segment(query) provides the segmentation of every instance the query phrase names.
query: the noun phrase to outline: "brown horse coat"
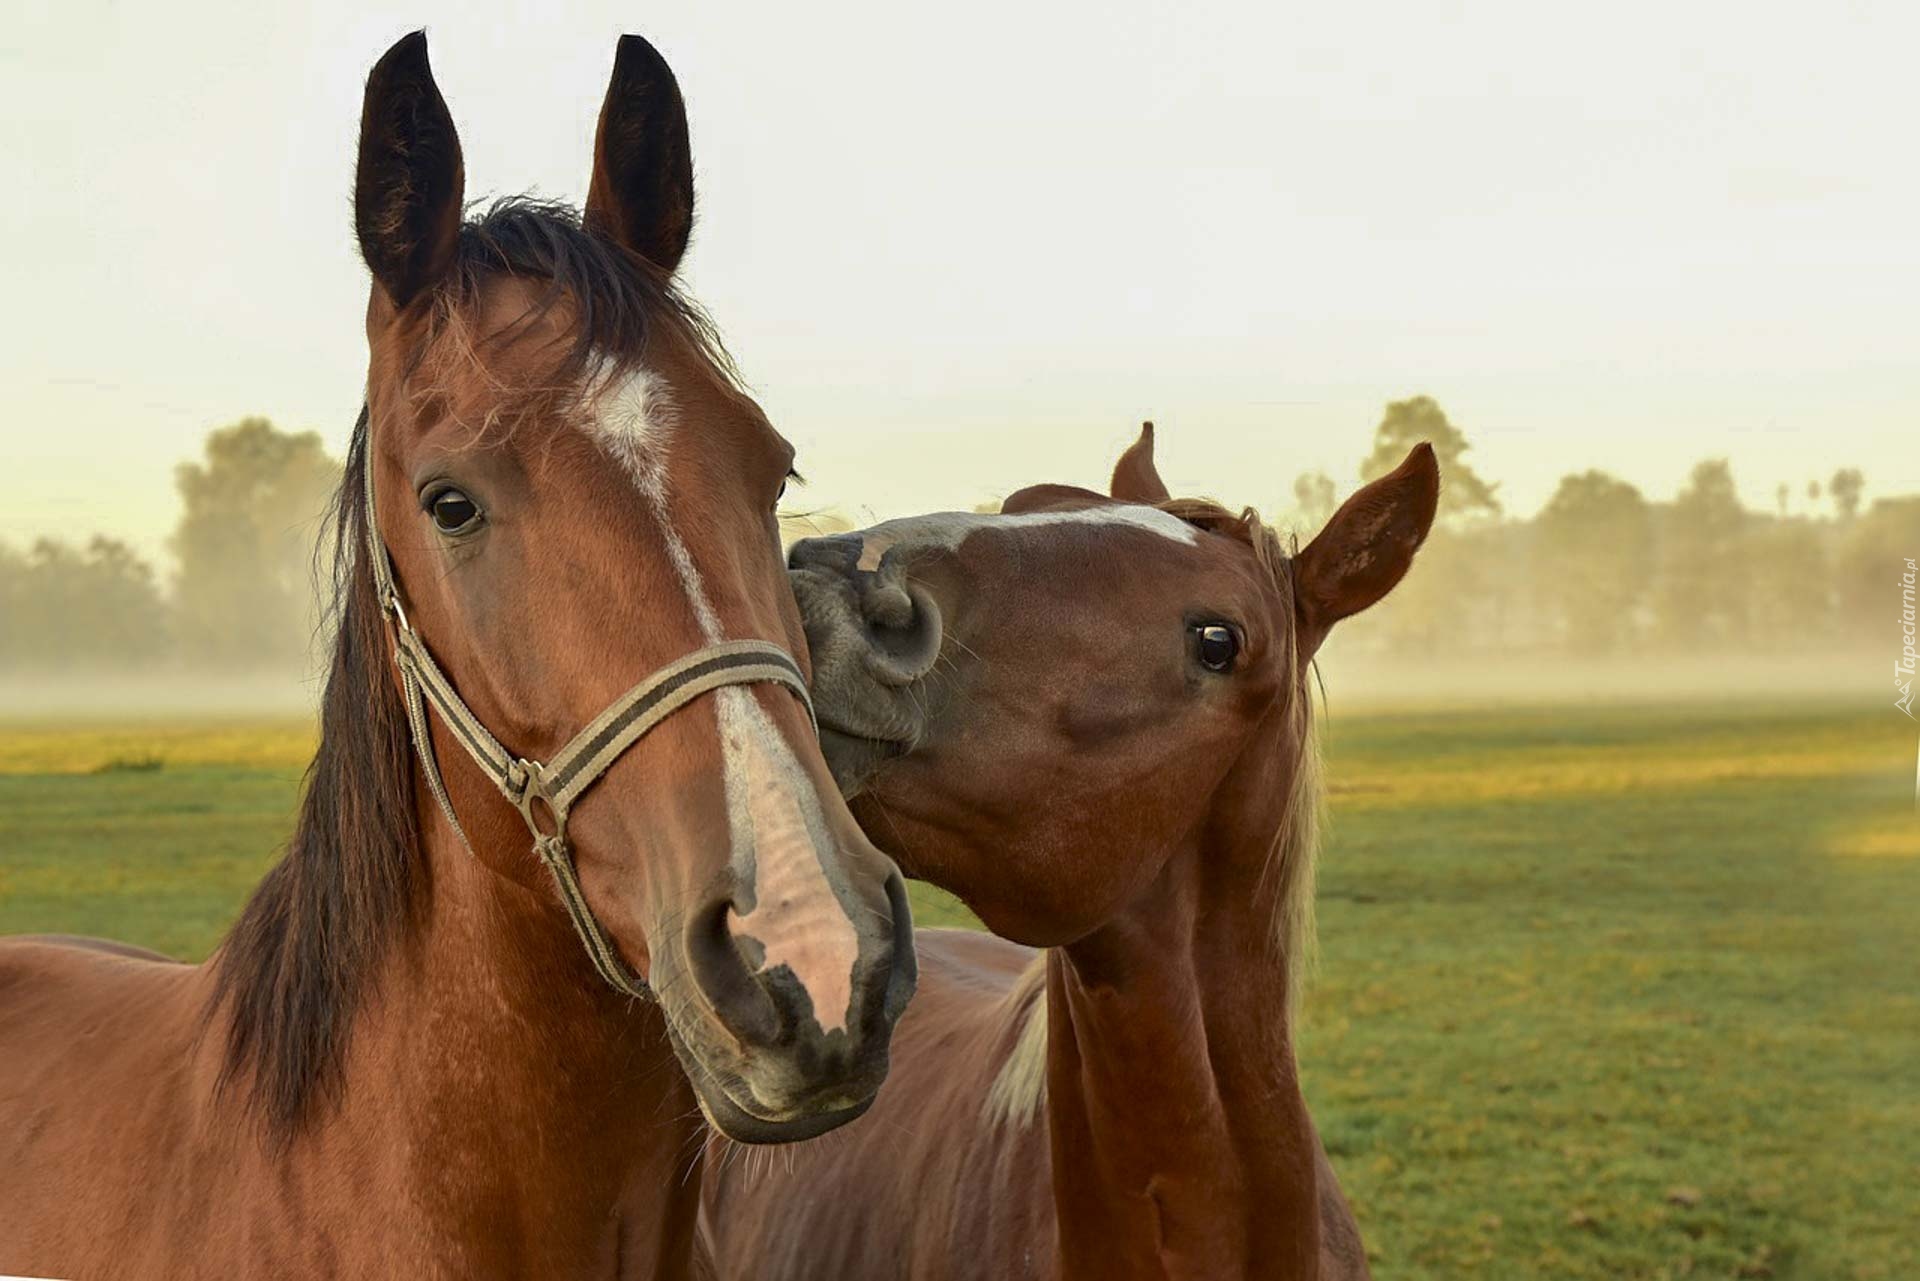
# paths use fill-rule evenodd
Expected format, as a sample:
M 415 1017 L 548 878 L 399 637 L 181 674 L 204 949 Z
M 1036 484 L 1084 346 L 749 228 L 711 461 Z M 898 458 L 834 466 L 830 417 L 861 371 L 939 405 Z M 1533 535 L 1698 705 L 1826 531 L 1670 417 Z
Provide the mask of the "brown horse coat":
M 684 110 L 668 67 L 643 39 L 623 39 L 601 121 L 586 220 L 552 205 L 510 200 L 463 221 L 461 148 L 416 32 L 384 56 L 368 82 L 354 207 L 370 271 L 368 409 L 354 436 L 338 510 L 338 628 L 316 755 L 291 843 L 215 956 L 194 967 L 118 945 L 46 938 L 0 941 L 0 1272 L 77 1277 L 678 1277 L 686 1272 L 697 1204 L 702 1115 L 734 1137 L 762 1143 L 810 1136 L 860 1113 L 885 1075 L 890 1027 L 912 986 L 911 945 L 897 871 L 860 833 L 833 786 L 802 700 L 778 685 L 726 685 L 684 705 L 614 760 L 574 808 L 568 833 L 587 909 L 654 999 L 636 1002 L 600 980 L 516 808 L 465 752 L 470 728 L 436 715 L 412 742 L 393 647 L 403 625 L 422 637 L 478 723 L 518 755 L 544 761 L 622 693 L 683 656 L 734 639 L 780 646 L 805 663 L 804 634 L 779 561 L 775 505 L 793 453 L 732 379 L 700 316 L 670 284 L 690 227 L 692 192 Z M 430 746 L 470 847 L 436 804 L 418 761 Z M 402 608 L 376 597 L 371 548 L 390 549 Z
M 1048 950 L 950 930 L 921 933 L 919 994 L 896 1034 L 894 1072 L 871 1114 L 837 1134 L 776 1154 L 712 1151 L 702 1233 L 723 1279 L 1365 1278 L 1366 1254 L 1298 1089 L 1288 999 L 1307 958 L 1319 781 L 1308 713 L 1307 663 L 1331 624 L 1375 602 L 1403 576 L 1434 515 L 1438 475 L 1428 449 L 1348 502 L 1307 550 L 1290 559 L 1254 518 L 1166 498 L 1146 434 L 1115 469 L 1114 501 L 1058 486 L 1022 491 L 997 516 L 924 517 L 797 545 L 790 558 L 816 661 L 816 695 L 834 767 L 862 822 L 910 870 L 960 894 L 994 930 Z

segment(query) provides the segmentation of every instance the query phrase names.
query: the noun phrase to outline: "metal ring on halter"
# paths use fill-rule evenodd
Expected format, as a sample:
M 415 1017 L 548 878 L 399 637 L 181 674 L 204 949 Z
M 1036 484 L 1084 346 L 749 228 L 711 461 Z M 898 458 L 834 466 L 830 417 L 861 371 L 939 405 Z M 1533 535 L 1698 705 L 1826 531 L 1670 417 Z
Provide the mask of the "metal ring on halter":
M 517 758 L 510 768 L 509 779 L 517 785 L 508 797 L 518 810 L 536 840 L 543 839 L 564 840 L 567 811 L 555 805 L 542 786 L 543 769 L 540 765 L 525 758 Z M 552 827 L 551 831 L 543 830 L 534 810 L 535 801 L 543 803 Z
M 644 980 L 632 973 L 585 900 L 566 836 L 566 819 L 575 800 L 605 774 L 617 759 L 668 716 L 723 685 L 782 684 L 800 699 L 817 731 L 817 720 L 803 675 L 793 658 L 781 647 L 759 640 L 724 641 L 687 654 L 640 681 L 584 727 L 544 764 L 510 753 L 472 712 L 437 664 L 405 613 L 377 518 L 369 421 L 362 456 L 368 549 L 378 606 L 393 625 L 394 661 L 398 667 L 414 749 L 435 802 L 463 845 L 473 852 L 441 777 L 428 729 L 426 707 L 431 704 L 452 736 L 522 815 L 534 840 L 534 851 L 554 876 L 556 889 L 596 970 L 617 991 L 640 998 L 651 994 Z M 545 831 L 535 813 L 536 801 L 546 809 L 554 830 Z

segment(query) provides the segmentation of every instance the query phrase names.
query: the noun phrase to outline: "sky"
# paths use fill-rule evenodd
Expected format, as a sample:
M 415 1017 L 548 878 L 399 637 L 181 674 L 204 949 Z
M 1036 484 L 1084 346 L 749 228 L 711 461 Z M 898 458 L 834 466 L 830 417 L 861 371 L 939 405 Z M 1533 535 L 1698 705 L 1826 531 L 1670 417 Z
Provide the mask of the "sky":
M 645 33 L 673 64 L 688 100 L 701 213 L 685 272 L 811 482 L 800 502 L 876 517 L 972 505 L 1044 479 L 1097 485 L 1144 417 L 1158 421 L 1161 466 L 1174 491 L 1283 508 L 1296 473 L 1322 469 L 1348 488 L 1386 401 L 1432 394 L 1473 442 L 1469 459 L 1526 516 L 1567 472 L 1602 467 L 1666 499 L 1701 457 L 1728 456 L 1753 506 L 1848 464 L 1866 471 L 1869 496 L 1920 490 L 1919 169 L 1912 162 L 1920 7 L 1907 3 L 1257 3 L 691 4 L 144 5 L 15 0 L 0 55 L 0 157 L 12 189 L 0 208 L 0 421 L 12 483 L 0 510 L 0 540 L 114 534 L 160 560 L 178 509 L 170 476 L 210 429 L 255 413 L 343 446 L 364 384 L 366 275 L 354 249 L 349 196 L 363 77 L 392 40 L 421 25 L 466 150 L 469 197 L 527 191 L 579 201 L 617 34 Z

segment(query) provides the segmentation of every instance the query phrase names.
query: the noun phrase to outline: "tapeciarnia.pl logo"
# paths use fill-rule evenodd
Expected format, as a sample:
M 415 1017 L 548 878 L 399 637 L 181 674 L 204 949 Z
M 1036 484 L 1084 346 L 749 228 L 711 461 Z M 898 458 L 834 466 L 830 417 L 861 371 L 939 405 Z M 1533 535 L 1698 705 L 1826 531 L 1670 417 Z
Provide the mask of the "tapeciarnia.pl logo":
M 1901 580 L 1902 608 L 1900 618 L 1903 642 L 1900 659 L 1896 660 L 1894 669 L 1896 689 L 1895 707 L 1911 719 L 1916 719 L 1913 708 L 1914 697 L 1913 686 L 1916 669 L 1916 560 L 1907 557 Z
M 1901 610 L 1899 619 L 1902 637 L 1901 653 L 1894 666 L 1896 694 L 1894 706 L 1911 720 L 1920 720 L 1914 713 L 1916 660 L 1916 580 L 1920 575 L 1914 558 L 1904 558 L 1905 569 L 1901 576 Z M 1914 804 L 1916 813 L 1920 815 L 1920 753 L 1917 753 L 1916 762 Z

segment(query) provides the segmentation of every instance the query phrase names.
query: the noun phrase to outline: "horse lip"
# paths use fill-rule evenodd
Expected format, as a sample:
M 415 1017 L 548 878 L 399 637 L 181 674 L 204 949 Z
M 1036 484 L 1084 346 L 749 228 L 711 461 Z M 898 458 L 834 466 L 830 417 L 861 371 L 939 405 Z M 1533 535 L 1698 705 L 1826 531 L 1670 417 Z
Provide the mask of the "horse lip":
M 895 749 L 903 753 L 912 748 L 912 739 L 885 735 L 837 723 L 823 715 L 817 724 L 822 735 L 832 734 L 844 739 L 855 740 L 864 744 Z
M 776 1144 L 807 1140 L 837 1128 L 862 1116 L 871 1106 L 878 1092 L 846 1107 L 787 1120 L 770 1120 L 751 1113 L 726 1091 L 716 1087 L 716 1099 L 709 1099 L 705 1093 L 696 1089 L 695 1094 L 703 1115 L 714 1128 L 734 1142 L 756 1144 Z
M 843 798 L 850 800 L 861 793 L 875 774 L 887 764 L 909 753 L 914 745 L 911 741 L 875 737 L 861 732 L 842 729 L 824 720 L 820 724 L 820 744 L 823 757 Z
M 764 1116 L 739 1099 L 699 1057 L 687 1052 L 678 1033 L 669 1024 L 668 1035 L 688 1076 L 699 1110 L 711 1126 L 735 1142 L 763 1144 L 785 1143 L 813 1138 L 859 1117 L 869 1109 L 878 1094 L 877 1088 L 863 1099 L 815 1113 L 779 1118 Z

